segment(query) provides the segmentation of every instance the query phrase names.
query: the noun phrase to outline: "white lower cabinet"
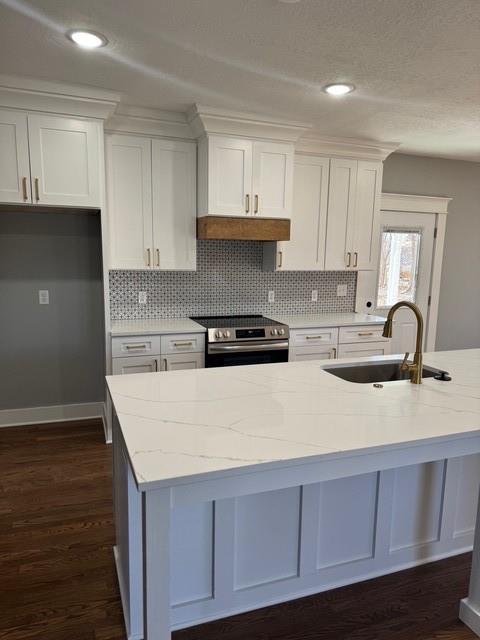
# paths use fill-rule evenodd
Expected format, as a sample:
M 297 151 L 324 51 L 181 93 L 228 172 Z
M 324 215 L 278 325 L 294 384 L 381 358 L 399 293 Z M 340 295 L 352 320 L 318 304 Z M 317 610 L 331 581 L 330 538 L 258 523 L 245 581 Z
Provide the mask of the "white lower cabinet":
M 352 358 L 372 356 L 381 356 L 390 354 L 390 343 L 385 341 L 383 342 L 379 342 L 348 344 L 339 345 L 338 350 L 338 358 Z
M 136 356 L 130 357 L 125 357 L 113 358 L 112 368 L 112 372 L 114 375 L 123 374 L 146 373 L 155 372 L 159 370 L 159 358 L 146 356 Z
M 133 336 L 116 336 L 112 338 L 112 374 L 147 373 L 161 371 L 169 371 L 204 368 L 204 352 L 205 338 L 202 333 L 192 333 L 190 334 L 176 334 Z
M 337 351 L 337 347 L 323 347 L 319 345 L 313 345 L 310 347 L 297 347 L 290 350 L 289 355 L 289 361 L 302 361 L 326 359 L 332 359 L 336 358 Z
M 180 354 L 170 354 L 161 357 L 161 371 L 170 371 L 190 369 L 198 369 L 204 367 L 204 353 L 182 353 Z

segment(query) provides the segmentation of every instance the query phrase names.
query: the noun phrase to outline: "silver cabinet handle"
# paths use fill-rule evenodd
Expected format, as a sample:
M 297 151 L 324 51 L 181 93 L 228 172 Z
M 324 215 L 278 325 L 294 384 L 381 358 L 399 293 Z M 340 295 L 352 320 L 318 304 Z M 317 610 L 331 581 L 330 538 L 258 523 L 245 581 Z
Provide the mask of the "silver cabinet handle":
M 147 266 L 150 267 L 151 265 L 151 252 L 150 248 L 147 248 Z
M 255 201 L 254 210 L 254 214 L 258 214 L 259 208 L 259 198 L 258 194 L 255 194 Z
M 335 359 L 337 358 L 337 349 L 338 348 L 334 347 L 332 349 L 332 358 Z
M 168 371 L 168 362 L 167 358 L 164 358 L 164 371 Z
M 305 339 L 308 340 L 312 340 L 323 339 L 324 336 L 322 335 L 316 335 L 312 336 L 305 336 Z
M 246 194 L 245 198 L 246 202 L 245 207 L 245 212 L 248 214 L 250 210 L 250 195 L 248 194 Z
M 356 268 L 358 264 L 358 254 L 356 251 L 354 254 L 354 262 L 353 267 Z
M 155 372 L 158 372 L 158 360 L 159 359 L 155 358 Z
M 145 350 L 147 349 L 147 345 L 145 344 L 128 344 L 124 347 L 128 350 Z
M 185 341 L 181 342 L 175 342 L 172 344 L 176 347 L 180 347 L 191 346 L 193 345 L 193 341 Z
M 347 255 L 348 256 L 347 261 L 347 268 L 351 266 L 351 252 L 348 252 Z
M 279 259 L 278 264 L 278 268 L 282 268 L 283 258 L 283 251 L 279 251 L 278 253 Z
M 372 336 L 375 334 L 372 332 L 358 332 L 358 336 L 363 337 Z
M 156 250 L 156 266 L 159 267 L 160 265 L 160 255 L 158 247 Z
M 27 183 L 27 179 L 28 178 L 24 177 L 22 179 L 22 186 L 23 196 L 23 200 L 26 201 L 28 200 Z
M 34 180 L 35 190 L 35 198 L 38 203 L 40 201 L 39 188 L 39 179 L 37 176 Z

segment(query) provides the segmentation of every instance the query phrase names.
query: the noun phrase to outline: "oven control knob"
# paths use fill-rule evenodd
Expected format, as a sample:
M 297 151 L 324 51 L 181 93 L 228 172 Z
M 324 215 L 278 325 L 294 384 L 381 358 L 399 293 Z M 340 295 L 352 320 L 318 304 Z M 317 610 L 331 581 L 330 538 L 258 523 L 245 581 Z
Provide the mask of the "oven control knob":
M 278 330 L 276 329 L 272 329 L 272 335 L 278 335 Z
M 222 338 L 223 336 L 222 332 L 220 331 L 216 331 L 215 333 L 215 337 L 218 338 Z
M 280 334 L 278 335 L 283 335 L 285 334 L 285 330 L 282 328 L 283 329 L 279 329 L 278 333 Z
M 230 336 L 230 331 L 226 330 L 228 331 L 223 332 L 223 337 L 225 338 L 229 338 Z

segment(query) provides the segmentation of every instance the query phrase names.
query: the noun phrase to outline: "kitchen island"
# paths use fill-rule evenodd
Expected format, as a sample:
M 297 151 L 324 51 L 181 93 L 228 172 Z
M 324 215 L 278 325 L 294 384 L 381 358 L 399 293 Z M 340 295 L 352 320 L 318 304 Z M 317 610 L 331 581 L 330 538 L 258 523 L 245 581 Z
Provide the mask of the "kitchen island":
M 108 383 L 115 411 L 113 445 L 116 537 L 115 555 L 128 636 L 148 640 L 169 640 L 171 630 L 360 580 L 471 549 L 480 468 L 480 349 L 424 354 L 424 364 L 450 371 L 451 383 L 428 378 L 420 386 L 404 381 L 384 383 L 383 387 L 346 382 L 322 370 L 332 362 L 315 361 L 108 377 Z M 480 633 L 480 575 L 475 562 L 469 599 L 462 606 L 462 619 Z

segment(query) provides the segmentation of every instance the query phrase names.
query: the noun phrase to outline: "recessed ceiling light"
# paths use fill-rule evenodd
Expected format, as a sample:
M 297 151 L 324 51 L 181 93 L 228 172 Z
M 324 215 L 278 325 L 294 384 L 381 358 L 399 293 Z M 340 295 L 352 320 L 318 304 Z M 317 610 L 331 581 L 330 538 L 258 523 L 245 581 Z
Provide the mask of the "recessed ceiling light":
M 350 93 L 355 90 L 355 86 L 351 84 L 339 83 L 335 83 L 324 86 L 323 90 L 330 95 L 337 96 L 342 96 Z
M 105 46 L 108 42 L 106 37 L 101 34 L 92 31 L 82 30 L 72 30 L 67 33 L 67 37 L 73 42 L 77 45 L 82 48 L 89 49 L 93 49 Z

